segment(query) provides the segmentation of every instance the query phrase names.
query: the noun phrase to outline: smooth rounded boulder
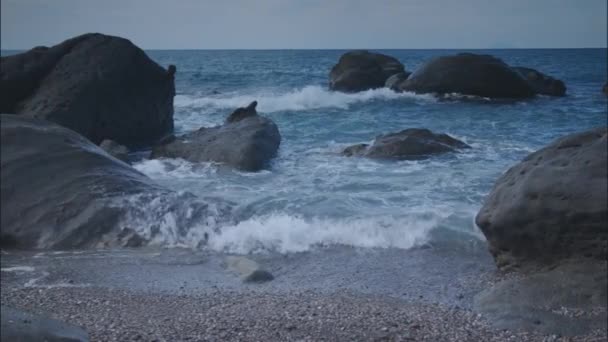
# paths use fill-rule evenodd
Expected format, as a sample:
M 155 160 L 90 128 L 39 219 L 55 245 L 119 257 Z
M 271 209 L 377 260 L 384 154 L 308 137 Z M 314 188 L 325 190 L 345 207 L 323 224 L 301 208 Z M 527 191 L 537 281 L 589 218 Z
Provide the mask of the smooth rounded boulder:
M 348 147 L 341 153 L 346 156 L 357 156 L 380 159 L 410 160 L 423 159 L 435 155 L 452 152 L 456 152 L 460 149 L 471 148 L 467 144 L 446 134 L 437 134 L 427 129 L 411 128 L 395 133 L 393 133 L 377 136 L 372 145 L 364 144 L 359 144 Z
M 256 109 L 257 102 L 253 101 L 249 106 L 239 108 L 229 115 L 224 125 L 208 128 L 204 127 L 175 139 L 166 144 L 154 147 L 151 158 L 181 158 L 193 162 L 215 162 L 225 164 L 241 170 L 254 172 L 266 168 L 272 159 L 276 156 L 281 141 L 281 137 L 277 126 L 272 120 L 258 115 Z
M 23 53 L 0 58 L 0 111 L 29 117 L 49 120 L 76 131 L 98 145 L 107 138 L 130 147 L 152 145 L 173 131 L 173 98 L 175 94 L 174 81 L 175 66 L 166 70 L 153 61 L 139 48 L 126 39 L 100 34 L 86 34 L 65 41 L 52 47 L 38 47 Z
M 523 76 L 528 82 L 537 94 L 552 96 L 565 96 L 566 92 L 566 87 L 563 81 L 554 78 L 550 76 L 544 74 L 535 69 L 523 67 L 514 67 L 512 68 Z
M 512 167 L 498 179 L 476 217 L 476 222 L 488 241 L 490 250 L 498 266 L 504 268 L 553 264 L 569 258 L 589 258 L 606 261 L 608 234 L 607 167 L 608 157 L 607 133 L 606 126 L 588 131 L 567 136 L 528 156 L 520 163 Z
M 332 90 L 346 92 L 356 92 L 384 87 L 387 79 L 392 75 L 405 72 L 403 64 L 393 57 L 378 53 L 373 53 L 365 50 L 349 51 L 342 55 L 337 64 L 332 67 L 329 76 L 329 88 Z
M 535 92 L 527 81 L 516 71 L 511 68 L 501 60 L 492 56 L 467 53 L 462 53 L 457 55 L 437 57 L 431 60 L 417 69 L 399 86 L 399 90 L 420 93 L 450 94 L 455 93 L 492 98 L 511 98 L 515 99 L 528 98 L 534 96 Z

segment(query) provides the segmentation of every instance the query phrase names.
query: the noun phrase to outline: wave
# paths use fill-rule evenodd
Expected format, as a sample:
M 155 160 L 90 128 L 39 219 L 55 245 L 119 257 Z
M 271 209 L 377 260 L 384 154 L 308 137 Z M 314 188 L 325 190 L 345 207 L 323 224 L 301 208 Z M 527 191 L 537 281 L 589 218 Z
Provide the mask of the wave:
M 174 102 L 176 107 L 189 108 L 199 108 L 232 109 L 246 105 L 255 100 L 259 103 L 257 107 L 258 111 L 266 113 L 284 111 L 301 111 L 325 108 L 347 109 L 354 104 L 377 100 L 389 100 L 408 99 L 416 101 L 436 101 L 435 96 L 428 94 L 423 95 L 406 92 L 397 93 L 387 88 L 374 89 L 356 93 L 346 93 L 331 91 L 323 87 L 310 85 L 300 89 L 296 89 L 286 93 L 273 93 L 243 94 L 217 95 L 206 97 L 194 97 L 186 95 L 176 95 Z

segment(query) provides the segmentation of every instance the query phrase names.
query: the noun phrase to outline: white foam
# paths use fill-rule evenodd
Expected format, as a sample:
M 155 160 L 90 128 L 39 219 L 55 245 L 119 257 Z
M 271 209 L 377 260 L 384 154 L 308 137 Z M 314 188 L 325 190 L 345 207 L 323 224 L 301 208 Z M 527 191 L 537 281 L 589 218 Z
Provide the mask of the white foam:
M 156 159 L 144 160 L 133 165 L 133 167 L 153 179 L 198 178 L 206 177 L 209 173 L 213 173 L 217 172 L 217 168 L 213 167 L 214 163 L 192 163 L 180 158 L 174 159 Z
M 0 271 L 5 272 L 31 272 L 35 271 L 35 268 L 30 266 L 15 266 L 13 267 L 1 268 Z
M 261 92 L 256 94 L 240 95 L 236 94 L 205 97 L 193 97 L 186 95 L 176 95 L 174 101 L 176 107 L 197 108 L 234 109 L 248 104 L 255 100 L 259 102 L 257 108 L 258 112 L 300 111 L 324 108 L 332 108 L 347 109 L 353 104 L 375 100 L 384 100 L 407 99 L 427 101 L 437 101 L 433 95 L 421 95 L 407 92 L 397 93 L 387 88 L 383 88 L 353 93 L 346 93 L 331 91 L 319 86 L 307 86 L 300 89 L 296 89 L 286 93 Z
M 271 250 L 282 253 L 299 252 L 306 251 L 317 246 L 340 245 L 369 248 L 398 248 L 407 249 L 427 241 L 428 233 L 444 218 L 440 215 L 431 215 L 423 214 L 397 218 L 393 217 L 346 219 L 337 220 L 331 219 L 305 219 L 301 217 L 284 214 L 277 214 L 253 218 L 239 223 L 235 225 L 222 227 L 220 232 L 209 237 L 209 247 L 214 250 L 234 253 L 245 254 Z

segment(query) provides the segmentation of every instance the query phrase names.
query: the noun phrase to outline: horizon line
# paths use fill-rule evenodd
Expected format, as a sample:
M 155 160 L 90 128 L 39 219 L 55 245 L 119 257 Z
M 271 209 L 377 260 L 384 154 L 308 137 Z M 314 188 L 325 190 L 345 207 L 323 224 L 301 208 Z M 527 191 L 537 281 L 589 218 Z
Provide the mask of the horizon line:
M 556 50 L 560 49 L 564 50 L 587 49 L 608 49 L 608 46 L 604 46 L 600 47 L 486 47 L 469 48 L 465 47 L 455 48 L 399 48 L 395 47 L 389 48 L 313 48 L 147 48 L 139 47 L 143 50 L 170 51 L 178 50 L 183 51 L 273 51 L 296 50 L 325 50 L 329 51 L 344 50 Z M 34 47 L 26 48 L 8 48 L 0 47 L 0 50 L 5 51 L 26 51 L 31 49 Z

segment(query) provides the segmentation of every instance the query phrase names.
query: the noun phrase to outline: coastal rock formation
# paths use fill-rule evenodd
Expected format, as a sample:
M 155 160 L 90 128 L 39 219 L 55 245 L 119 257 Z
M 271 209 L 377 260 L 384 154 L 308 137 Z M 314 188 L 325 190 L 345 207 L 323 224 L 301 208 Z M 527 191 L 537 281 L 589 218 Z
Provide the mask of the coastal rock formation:
M 405 71 L 403 64 L 393 57 L 382 54 L 369 52 L 364 50 L 357 50 L 348 52 L 342 55 L 337 63 L 331 70 L 329 76 L 329 89 L 344 92 L 355 92 L 384 87 L 386 80 L 391 76 Z
M 462 53 L 456 55 L 434 58 L 416 70 L 399 86 L 399 90 L 420 93 L 432 93 L 443 94 L 456 93 L 493 98 L 527 98 L 535 95 L 535 91 L 525 79 L 501 60 L 492 56 L 467 53 Z
M 367 144 L 359 144 L 348 147 L 342 152 L 345 156 L 361 156 L 370 158 L 403 160 L 420 159 L 426 158 L 433 155 L 451 152 L 456 152 L 458 149 L 471 148 L 463 142 L 453 138 L 446 134 L 436 134 L 427 129 L 410 128 L 396 133 L 381 135 L 376 138 L 371 146 Z
M 523 76 L 528 82 L 533 89 L 538 94 L 553 96 L 565 96 L 566 92 L 566 87 L 563 81 L 554 78 L 550 76 L 544 74 L 534 69 L 523 67 L 514 67 L 512 68 Z
M 127 162 L 128 160 L 128 155 L 129 151 L 127 147 L 123 146 L 112 140 L 106 139 L 98 146 L 112 156 L 120 160 Z
M 1 313 L 0 316 L 0 335 L 2 341 L 21 341 L 25 342 L 30 341 L 71 342 L 89 342 L 88 333 L 81 328 L 57 320 L 35 315 L 4 306 L 0 308 Z
M 3 248 L 36 249 L 63 249 L 114 246 L 139 246 L 161 233 L 155 228 L 168 212 L 175 216 L 175 225 L 184 231 L 194 222 L 199 225 L 211 214 L 216 218 L 230 210 L 221 203 L 202 202 L 189 193 L 178 194 L 158 186 L 146 176 L 126 164 L 108 156 L 103 150 L 75 132 L 48 121 L 7 114 L 1 114 L 0 118 L 1 134 L 1 171 L 0 242 Z M 147 235 L 139 234 L 145 230 Z
M 86 34 L 65 41 L 52 47 L 38 47 L 23 53 L 0 58 L 0 111 L 49 120 L 71 129 L 83 135 L 96 144 L 108 138 L 126 146 L 152 145 L 173 130 L 174 65 L 167 71 L 153 61 L 139 48 L 126 39 L 99 34 Z
M 387 79 L 385 83 L 385 87 L 396 91 L 399 90 L 400 85 L 409 77 L 410 73 L 408 72 L 401 72 L 391 76 Z
M 281 138 L 278 128 L 272 120 L 258 115 L 256 109 L 257 102 L 253 101 L 248 107 L 239 108 L 229 115 L 224 125 L 208 128 L 204 127 L 180 137 L 164 145 L 153 148 L 152 157 L 182 158 L 194 162 L 200 162 L 211 161 L 226 164 L 244 171 L 258 171 L 266 167 L 272 158 L 276 156 L 280 144 Z
M 488 240 L 489 246 L 498 266 L 503 267 L 551 264 L 569 258 L 592 258 L 606 261 L 608 234 L 607 168 L 608 155 L 607 132 L 605 127 L 563 137 L 525 158 L 522 162 L 510 168 L 504 175 L 499 178 L 476 218 L 476 222 Z

